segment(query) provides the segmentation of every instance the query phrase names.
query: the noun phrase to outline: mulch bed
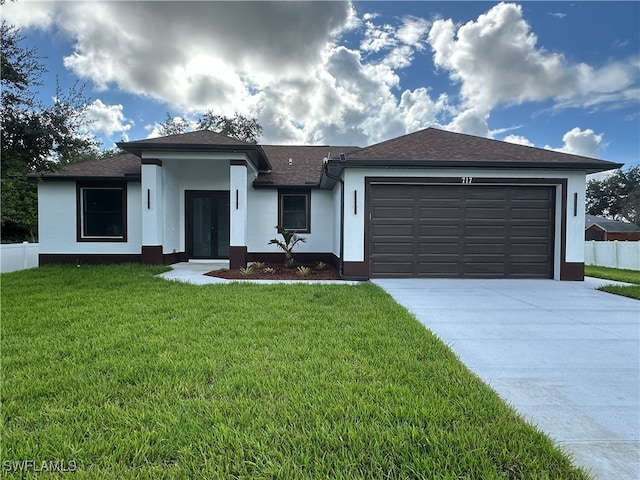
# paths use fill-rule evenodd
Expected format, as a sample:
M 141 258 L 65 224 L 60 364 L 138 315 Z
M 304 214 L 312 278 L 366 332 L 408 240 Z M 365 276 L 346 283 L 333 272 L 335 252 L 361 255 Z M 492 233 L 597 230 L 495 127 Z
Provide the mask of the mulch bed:
M 322 270 L 317 270 L 315 265 L 304 265 L 310 268 L 311 270 L 308 276 L 302 276 L 298 274 L 297 267 L 304 264 L 300 264 L 293 268 L 285 268 L 283 264 L 265 263 L 265 268 L 259 269 L 254 268 L 249 275 L 243 275 L 239 269 L 227 269 L 213 270 L 204 275 L 222 278 L 236 280 L 260 280 L 264 279 L 273 280 L 339 280 L 338 270 L 332 265 L 327 265 L 326 269 Z

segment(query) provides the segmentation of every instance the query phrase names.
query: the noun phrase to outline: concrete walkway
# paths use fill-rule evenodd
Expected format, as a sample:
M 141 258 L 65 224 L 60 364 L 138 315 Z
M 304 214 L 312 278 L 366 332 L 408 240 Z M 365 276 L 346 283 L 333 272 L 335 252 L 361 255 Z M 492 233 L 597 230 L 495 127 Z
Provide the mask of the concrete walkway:
M 640 301 L 594 290 L 597 285 L 610 282 L 588 279 L 584 282 L 561 282 L 550 280 L 452 280 L 430 279 L 386 279 L 373 282 L 386 290 L 450 347 L 465 364 L 526 418 L 544 431 L 562 447 L 573 455 L 576 463 L 586 467 L 600 480 L 640 479 Z

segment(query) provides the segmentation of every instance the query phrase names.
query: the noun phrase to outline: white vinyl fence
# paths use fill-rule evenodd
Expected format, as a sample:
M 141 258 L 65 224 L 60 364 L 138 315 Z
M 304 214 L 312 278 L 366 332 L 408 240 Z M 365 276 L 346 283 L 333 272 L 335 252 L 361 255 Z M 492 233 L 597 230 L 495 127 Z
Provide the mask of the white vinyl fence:
M 585 241 L 585 264 L 590 265 L 635 270 L 640 271 L 640 241 Z
M 3 273 L 26 269 L 36 267 L 38 266 L 39 243 L 32 243 L 24 242 L 20 244 L 0 244 L 0 272 Z

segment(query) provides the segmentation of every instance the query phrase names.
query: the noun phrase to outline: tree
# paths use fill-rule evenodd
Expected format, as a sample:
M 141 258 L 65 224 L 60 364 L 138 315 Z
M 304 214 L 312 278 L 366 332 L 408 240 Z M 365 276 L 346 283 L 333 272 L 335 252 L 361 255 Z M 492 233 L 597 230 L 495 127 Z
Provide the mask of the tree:
M 75 86 L 65 94 L 57 85 L 55 98 L 52 105 L 45 106 L 37 98 L 37 88 L 43 84 L 40 79 L 45 71 L 35 50 L 23 48 L 20 44 L 24 38 L 18 29 L 2 21 L 0 28 L 0 75 L 2 89 L 0 103 L 1 144 L 0 161 L 2 187 L 1 198 L 1 220 L 3 240 L 35 239 L 37 218 L 36 184 L 27 180 L 27 174 L 39 171 L 53 171 L 62 165 L 95 155 L 98 151 L 96 141 L 85 133 L 87 124 L 83 114 L 89 102 L 83 97 L 83 89 Z
M 165 136 L 181 134 L 186 132 L 189 126 L 189 122 L 179 117 L 174 117 L 167 112 L 165 121 L 160 123 L 158 132 L 161 136 Z
M 616 171 L 611 175 L 602 180 L 592 180 L 588 182 L 586 194 L 587 214 L 602 216 L 617 220 L 630 222 L 640 225 L 640 166 L 630 167 L 625 171 L 621 169 Z
M 250 143 L 256 144 L 258 141 L 263 131 L 256 118 L 249 118 L 239 114 L 237 112 L 231 117 L 215 114 L 211 109 L 201 114 L 197 122 L 197 129 L 202 130 L 209 130 Z M 189 128 L 189 122 L 179 117 L 175 117 L 167 112 L 165 121 L 159 123 L 159 132 L 161 136 L 165 136 L 185 133 Z
M 208 110 L 202 115 L 198 121 L 198 128 L 204 130 L 210 130 L 244 141 L 250 143 L 256 144 L 262 134 L 263 129 L 259 124 L 256 118 L 248 118 L 239 114 L 236 112 L 233 117 L 228 117 L 216 114 L 212 110 Z
M 277 239 L 271 239 L 267 244 L 274 244 L 284 252 L 285 256 L 285 261 L 284 263 L 286 267 L 290 267 L 294 266 L 295 262 L 292 256 L 293 249 L 299 242 L 306 242 L 306 238 L 298 236 L 294 233 L 289 231 L 278 225 L 278 226 L 273 227 L 277 229 L 278 234 L 282 236 L 282 240 Z

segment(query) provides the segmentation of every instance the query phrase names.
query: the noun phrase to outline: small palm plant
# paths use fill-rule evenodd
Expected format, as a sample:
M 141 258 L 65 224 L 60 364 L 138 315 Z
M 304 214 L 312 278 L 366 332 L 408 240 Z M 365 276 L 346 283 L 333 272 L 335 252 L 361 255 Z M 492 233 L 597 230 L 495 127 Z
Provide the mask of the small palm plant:
M 280 249 L 284 251 L 285 255 L 285 266 L 290 265 L 295 265 L 295 262 L 292 257 L 292 251 L 295 246 L 300 242 L 306 242 L 305 238 L 297 235 L 294 233 L 287 230 L 280 226 L 276 226 L 278 233 L 282 236 L 282 240 L 276 239 L 269 240 L 269 244 L 273 244 L 277 245 Z

